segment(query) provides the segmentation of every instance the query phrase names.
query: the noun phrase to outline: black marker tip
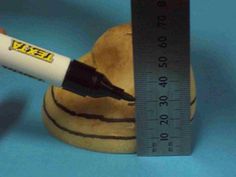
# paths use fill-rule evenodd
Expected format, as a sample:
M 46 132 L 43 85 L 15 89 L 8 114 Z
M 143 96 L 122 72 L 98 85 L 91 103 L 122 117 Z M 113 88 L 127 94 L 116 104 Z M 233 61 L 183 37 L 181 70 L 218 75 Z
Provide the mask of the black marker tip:
M 109 95 L 106 95 L 117 99 L 122 99 L 127 101 L 134 102 L 135 100 L 135 98 L 131 95 L 125 92 L 124 89 L 122 89 L 112 84 L 106 77 L 102 77 L 102 81 L 101 79 L 100 85 L 101 85 L 103 89 L 107 90 L 107 94 Z
M 135 97 L 134 97 L 131 95 L 125 92 L 124 91 L 121 95 L 121 98 L 127 101 L 133 102 L 134 100 L 135 102 Z

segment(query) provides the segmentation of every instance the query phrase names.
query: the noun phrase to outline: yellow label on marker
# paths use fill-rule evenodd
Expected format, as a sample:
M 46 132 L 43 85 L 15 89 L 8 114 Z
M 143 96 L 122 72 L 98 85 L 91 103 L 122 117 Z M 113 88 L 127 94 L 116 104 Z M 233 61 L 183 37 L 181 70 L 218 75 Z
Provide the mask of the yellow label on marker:
M 51 53 L 39 48 L 31 46 L 31 45 L 15 40 L 13 40 L 11 46 L 10 45 L 10 50 L 14 50 L 21 53 L 34 57 L 43 61 L 51 63 L 53 62 L 53 58 L 54 54 Z

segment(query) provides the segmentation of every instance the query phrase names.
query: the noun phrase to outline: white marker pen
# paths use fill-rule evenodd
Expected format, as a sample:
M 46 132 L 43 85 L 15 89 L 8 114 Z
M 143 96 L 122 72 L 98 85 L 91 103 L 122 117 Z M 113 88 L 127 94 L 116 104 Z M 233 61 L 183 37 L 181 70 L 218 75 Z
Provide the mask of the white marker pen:
M 61 87 L 65 89 L 73 92 L 83 96 L 99 97 L 103 97 L 108 96 L 113 97 L 117 99 L 123 99 L 129 101 L 134 101 L 134 97 L 124 92 L 124 90 L 115 86 L 101 73 L 97 72 L 95 68 L 84 64 L 73 59 L 73 61 L 69 58 L 58 54 L 17 39 L 8 36 L 0 33 L 0 64 L 5 68 L 39 80 L 47 82 L 55 86 Z

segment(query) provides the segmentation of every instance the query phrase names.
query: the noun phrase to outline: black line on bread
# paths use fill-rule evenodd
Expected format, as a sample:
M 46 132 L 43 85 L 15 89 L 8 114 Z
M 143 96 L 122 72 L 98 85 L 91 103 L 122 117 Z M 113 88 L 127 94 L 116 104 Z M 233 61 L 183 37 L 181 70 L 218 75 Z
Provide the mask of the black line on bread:
M 193 103 L 194 105 L 197 99 L 197 97 L 196 97 L 192 100 L 191 105 L 192 107 Z
M 55 96 L 54 88 L 52 85 L 51 90 L 51 92 L 52 98 L 57 107 L 63 111 L 64 111 L 69 114 L 73 116 L 77 116 L 82 117 L 86 119 L 91 119 L 98 120 L 110 123 L 117 123 L 126 122 L 124 123 L 131 122 L 135 122 L 135 119 L 133 118 L 125 118 L 121 119 L 117 118 L 109 118 L 105 117 L 102 115 L 91 114 L 85 113 L 78 113 L 72 110 L 71 110 L 62 104 L 58 102 L 58 101 Z M 190 104 L 191 107 L 196 102 L 197 98 L 196 96 Z M 135 106 L 135 104 L 132 105 Z
M 115 136 L 101 135 L 87 134 L 76 131 L 70 130 L 64 127 L 57 122 L 49 113 L 46 107 L 45 98 L 44 101 L 43 107 L 44 111 L 46 114 L 48 119 L 58 128 L 68 133 L 78 136 L 89 138 L 107 139 L 116 140 L 133 140 L 137 138 L 134 136 L 126 136 L 128 137 L 122 136 Z
M 105 117 L 102 115 L 91 114 L 85 113 L 78 113 L 72 110 L 71 110 L 62 104 L 58 102 L 58 101 L 55 96 L 54 87 L 51 87 L 51 92 L 53 100 L 58 107 L 67 113 L 73 116 L 77 116 L 82 117 L 86 119 L 94 119 L 106 122 L 117 123 L 126 122 L 124 123 L 131 122 L 135 122 L 135 119 L 133 118 L 125 118 L 121 119 L 117 118 L 109 118 Z

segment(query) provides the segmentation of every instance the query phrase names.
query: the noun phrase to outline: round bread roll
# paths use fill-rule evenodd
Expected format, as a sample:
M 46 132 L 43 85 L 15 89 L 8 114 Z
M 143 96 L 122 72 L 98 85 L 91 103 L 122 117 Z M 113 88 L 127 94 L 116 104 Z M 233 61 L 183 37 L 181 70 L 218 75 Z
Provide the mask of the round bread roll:
M 96 151 L 115 153 L 134 153 L 136 148 L 135 124 L 135 120 L 134 116 L 135 112 L 135 105 L 123 100 L 117 100 L 109 97 L 99 98 L 83 97 L 57 87 L 51 87 L 46 91 L 42 112 L 43 120 L 47 128 L 53 135 L 67 143 L 83 148 Z M 128 24 L 115 27 L 110 29 L 99 38 L 91 51 L 79 60 L 98 69 L 97 70 L 105 74 L 112 83 L 122 88 L 131 95 L 134 95 L 133 55 L 132 50 L 132 33 L 130 25 Z M 191 115 L 190 120 L 194 116 L 196 96 L 194 78 L 191 70 L 191 99 L 190 103 L 191 109 Z

